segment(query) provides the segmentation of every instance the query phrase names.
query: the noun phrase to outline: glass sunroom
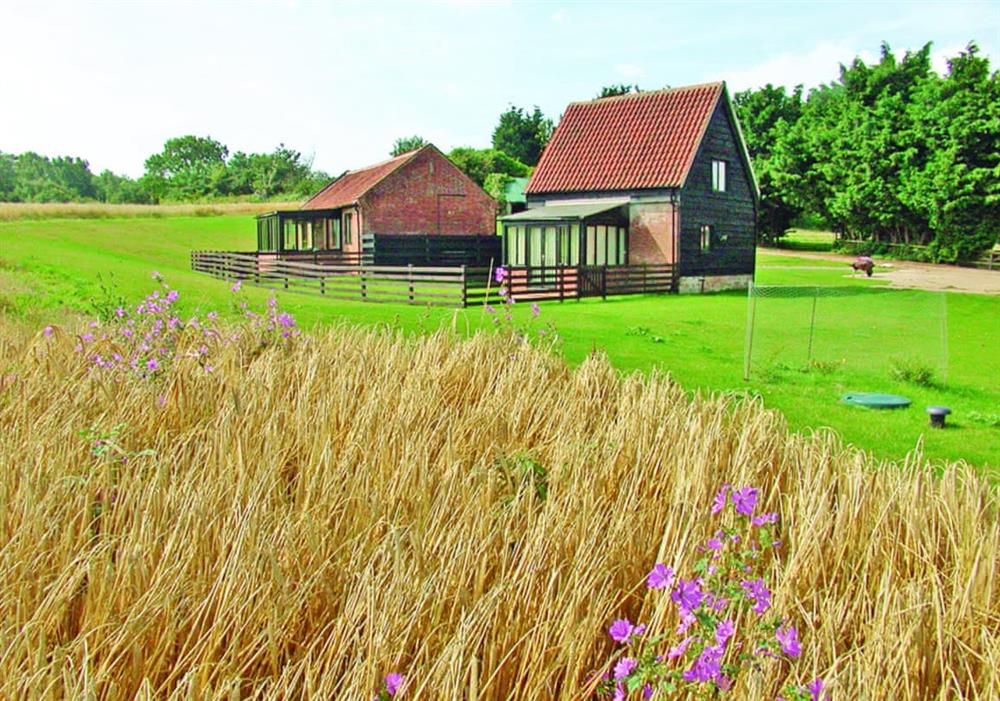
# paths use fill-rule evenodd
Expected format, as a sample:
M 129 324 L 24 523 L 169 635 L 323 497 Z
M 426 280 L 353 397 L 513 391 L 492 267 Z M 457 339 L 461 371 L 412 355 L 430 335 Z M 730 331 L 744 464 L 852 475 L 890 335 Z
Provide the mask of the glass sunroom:
M 342 221 L 340 208 L 330 210 L 296 210 L 271 212 L 257 216 L 257 233 L 258 251 L 265 252 L 281 253 L 303 251 L 341 251 L 345 242 L 342 233 Z
M 537 268 L 567 266 L 590 266 L 627 265 L 629 243 L 627 205 L 620 203 L 601 203 L 552 205 L 529 209 L 502 217 L 503 261 L 506 266 Z

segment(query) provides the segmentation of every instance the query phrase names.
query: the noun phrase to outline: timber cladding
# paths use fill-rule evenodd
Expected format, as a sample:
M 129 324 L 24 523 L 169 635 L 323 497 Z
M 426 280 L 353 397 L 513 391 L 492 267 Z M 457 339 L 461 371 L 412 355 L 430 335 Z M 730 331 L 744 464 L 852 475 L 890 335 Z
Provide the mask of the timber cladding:
M 721 100 L 715 108 L 680 195 L 680 272 L 681 276 L 704 275 L 740 275 L 753 273 L 755 257 L 755 203 L 751 180 L 741 155 L 738 138 L 727 114 L 725 103 Z M 712 186 L 712 163 L 716 159 L 726 163 L 726 191 L 714 192 Z M 701 245 L 701 226 L 712 226 L 711 241 L 708 251 L 703 251 Z

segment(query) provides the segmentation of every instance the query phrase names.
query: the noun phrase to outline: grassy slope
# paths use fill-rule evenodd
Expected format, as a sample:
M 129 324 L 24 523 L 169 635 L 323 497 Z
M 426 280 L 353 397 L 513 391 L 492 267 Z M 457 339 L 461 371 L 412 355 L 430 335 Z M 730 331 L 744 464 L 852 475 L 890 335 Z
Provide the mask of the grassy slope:
M 967 413 L 996 414 L 1000 405 L 1000 359 L 990 350 L 1000 346 L 1000 298 L 947 294 L 949 372 L 947 389 L 921 388 L 892 381 L 887 377 L 887 347 L 905 349 L 912 345 L 918 355 L 938 346 L 937 334 L 924 328 L 940 307 L 942 294 L 892 291 L 886 295 L 841 298 L 837 304 L 845 325 L 855 328 L 858 319 L 876 331 L 868 338 L 840 337 L 836 329 L 818 330 L 817 346 L 842 353 L 846 363 L 829 374 L 801 371 L 803 357 L 793 354 L 769 358 L 767 345 L 783 336 L 783 306 L 773 303 L 758 319 L 766 332 L 750 384 L 742 381 L 742 358 L 746 313 L 746 296 L 737 294 L 679 297 L 643 297 L 544 305 L 543 318 L 557 326 L 568 361 L 578 363 L 595 347 L 607 352 L 615 366 L 623 370 L 667 369 L 689 390 L 756 391 L 769 406 L 782 410 L 794 430 L 833 426 L 849 441 L 881 457 L 898 458 L 922 441 L 926 455 L 936 459 L 965 459 L 978 466 L 1000 467 L 1000 429 L 969 421 Z M 226 285 L 188 270 L 188 253 L 192 248 L 246 249 L 252 246 L 253 228 L 250 217 L 178 217 L 157 219 L 0 222 L 0 303 L 40 321 L 66 302 L 85 309 L 88 297 L 98 292 L 97 273 L 113 272 L 120 291 L 131 300 L 150 290 L 149 271 L 158 270 L 181 292 L 188 311 L 229 305 Z M 296 313 L 304 327 L 344 320 L 361 323 L 393 323 L 411 332 L 451 322 L 463 331 L 490 325 L 481 310 L 428 310 L 416 307 L 337 302 L 290 294 L 282 303 Z M 841 265 L 761 254 L 762 268 L 759 283 L 874 285 L 868 280 L 845 278 Z M 836 400 L 845 391 L 898 391 L 912 398 L 915 406 L 905 412 L 877 413 L 841 406 Z M 956 410 L 952 430 L 928 432 L 923 406 L 944 403 Z M 250 296 L 261 301 L 269 292 L 251 289 Z M 794 319 L 802 321 L 801 301 L 796 302 Z M 882 332 L 868 320 L 879 314 Z M 834 307 L 827 307 L 828 319 L 835 319 Z M 892 309 L 893 299 L 907 302 Z M 907 320 L 900 309 L 916 316 Z

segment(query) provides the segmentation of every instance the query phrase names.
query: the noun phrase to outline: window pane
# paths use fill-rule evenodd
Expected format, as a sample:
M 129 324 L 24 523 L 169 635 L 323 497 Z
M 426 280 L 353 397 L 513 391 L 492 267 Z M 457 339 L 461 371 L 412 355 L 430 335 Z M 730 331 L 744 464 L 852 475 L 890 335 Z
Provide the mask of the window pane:
M 570 249 L 568 261 L 571 265 L 579 265 L 579 256 L 580 230 L 578 224 L 572 224 L 569 229 Z
M 595 265 L 596 235 L 596 229 L 593 225 L 586 227 L 586 249 L 585 253 L 586 257 L 586 265 Z
M 529 265 L 534 266 L 540 266 L 542 263 L 542 228 L 537 226 L 531 226 L 529 229 Z
M 618 263 L 622 265 L 626 264 L 627 252 L 627 230 L 623 227 L 618 228 Z
M 557 261 L 558 264 L 565 265 L 569 259 L 570 234 L 567 227 L 563 226 L 559 228 L 559 255 Z
M 606 265 L 607 238 L 607 226 L 597 226 L 596 231 L 595 258 L 595 265 Z
M 558 229 L 554 226 L 550 226 L 545 228 L 544 254 L 543 265 L 548 266 L 552 266 L 556 264 L 556 257 L 558 241 L 557 237 Z
M 618 263 L 618 244 L 617 227 L 608 227 L 608 265 L 614 265 Z

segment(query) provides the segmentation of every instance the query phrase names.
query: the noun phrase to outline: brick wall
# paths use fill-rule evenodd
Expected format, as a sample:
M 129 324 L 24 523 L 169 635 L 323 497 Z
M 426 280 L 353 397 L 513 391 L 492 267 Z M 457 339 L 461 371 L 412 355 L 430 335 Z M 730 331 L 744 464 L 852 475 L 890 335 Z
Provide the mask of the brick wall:
M 667 202 L 649 203 L 638 203 L 634 202 L 629 205 L 630 226 L 629 237 L 629 264 L 658 264 L 674 262 L 674 205 Z
M 404 166 L 390 175 L 362 198 L 362 225 L 364 233 L 391 234 L 472 234 L 495 235 L 496 202 L 439 152 L 429 147 Z

